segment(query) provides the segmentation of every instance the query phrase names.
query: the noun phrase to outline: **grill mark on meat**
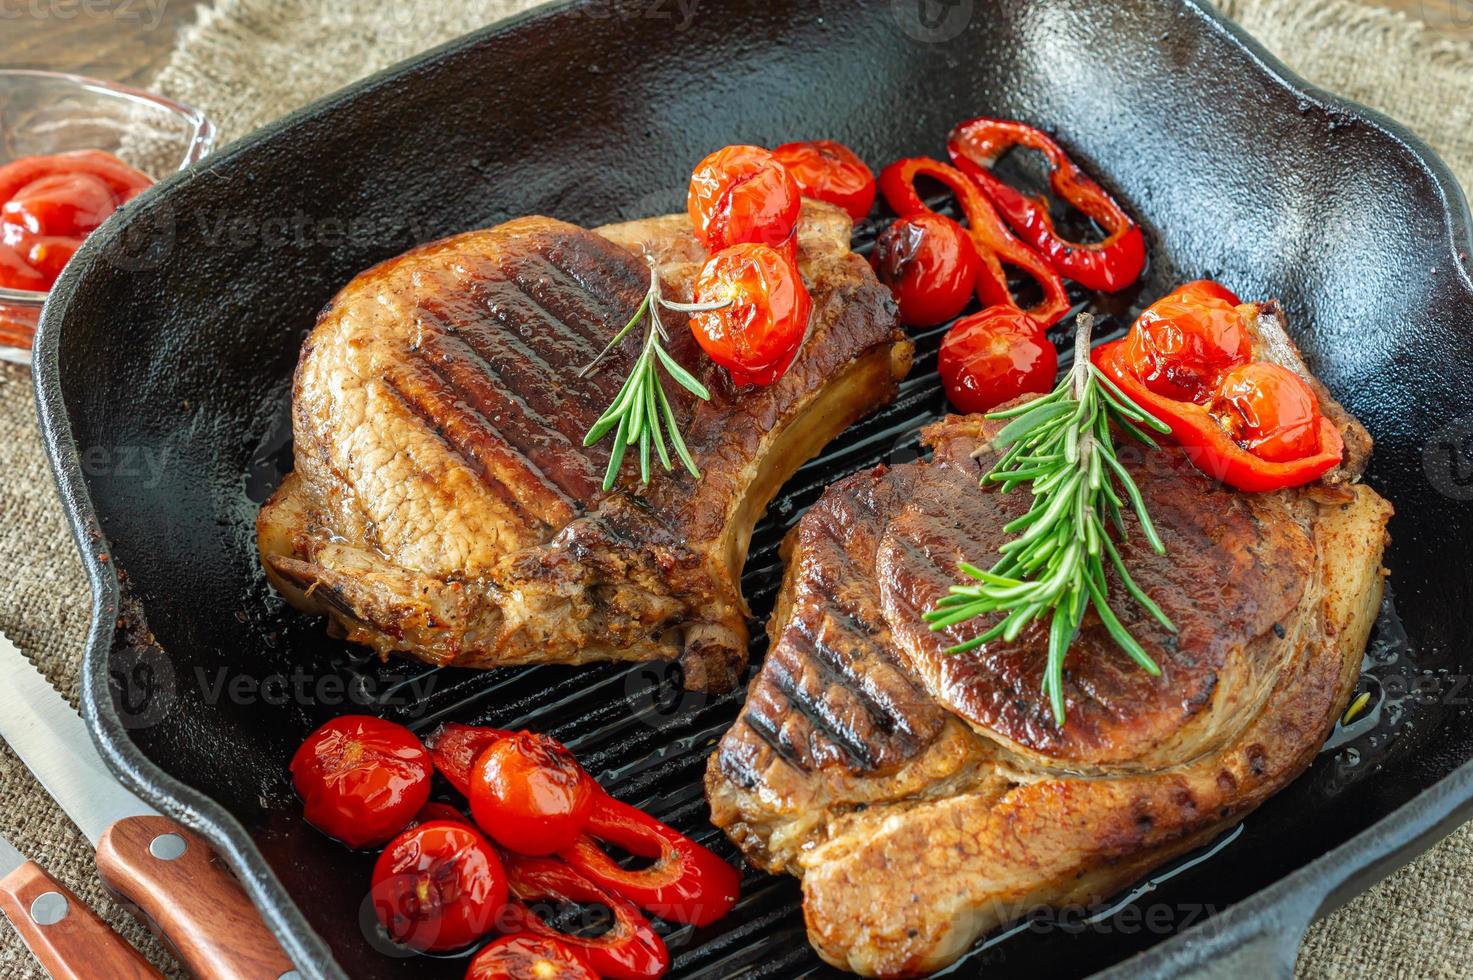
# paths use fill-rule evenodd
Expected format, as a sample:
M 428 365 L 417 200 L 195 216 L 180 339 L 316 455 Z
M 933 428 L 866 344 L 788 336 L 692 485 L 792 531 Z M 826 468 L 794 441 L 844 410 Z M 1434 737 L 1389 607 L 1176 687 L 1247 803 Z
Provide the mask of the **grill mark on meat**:
M 546 424 L 519 394 L 507 387 L 480 356 L 459 336 L 438 332 L 426 336 L 422 342 L 422 352 L 428 365 L 461 395 L 464 400 L 511 446 L 526 457 L 529 471 L 549 482 L 558 492 L 571 514 L 582 513 L 584 501 L 593 500 L 601 492 L 601 474 L 584 449 L 561 432 Z
M 437 320 L 447 332 L 459 338 L 482 360 L 488 373 L 495 375 L 509 390 L 515 392 L 528 409 L 527 428 L 530 433 L 553 430 L 570 440 L 579 442 L 596 417 L 594 405 L 607 403 L 614 395 L 602 378 L 611 372 L 601 372 L 580 383 L 576 395 L 567 389 L 558 369 L 505 325 L 495 311 L 495 302 L 486 300 L 480 286 L 468 285 L 465 290 L 475 299 L 477 309 L 496 321 L 494 325 L 483 318 L 457 317 L 438 300 L 421 300 L 420 310 Z
M 753 733 L 785 764 L 801 771 L 807 771 L 792 748 L 777 730 L 770 723 L 765 716 L 749 710 L 742 716 L 742 724 Z M 759 774 L 743 765 L 737 763 L 749 780 L 755 783 Z M 735 755 L 732 762 L 736 762 Z
M 537 351 L 538 356 L 565 358 L 564 368 L 587 363 L 597 355 L 603 345 L 594 341 L 594 333 L 580 329 L 580 323 L 596 315 L 603 319 L 612 318 L 600 308 L 595 315 L 585 309 L 576 315 L 571 312 L 580 304 L 591 306 L 589 295 L 569 290 L 558 305 L 563 307 L 570 319 L 546 306 L 538 293 L 549 294 L 550 290 L 537 288 L 518 273 L 504 268 L 495 268 L 489 271 L 478 270 L 477 276 L 467 284 L 470 295 L 511 332 L 511 339 L 524 341 L 528 349 Z
M 852 768 L 867 771 L 874 769 L 878 762 L 875 751 L 828 710 L 830 694 L 825 685 L 814 695 L 805 690 L 801 679 L 791 668 L 795 665 L 786 658 L 774 659 L 771 676 L 774 688 L 813 725 L 816 731 L 841 750 L 848 759 Z M 832 680 L 845 689 L 874 720 L 877 708 L 852 681 L 837 669 L 833 652 L 826 650 L 823 644 L 804 630 L 796 621 L 785 635 L 795 660 L 816 666 L 824 679 Z M 801 640 L 801 644 L 793 643 L 794 638 Z
M 512 257 L 505 262 L 502 274 L 542 309 L 565 325 L 578 330 L 596 354 L 618 328 L 628 321 L 643 296 L 632 297 L 630 304 L 616 305 L 607 302 L 606 297 L 594 294 L 540 253 L 533 252 Z M 589 307 L 594 305 L 598 307 L 596 315 Z
M 523 516 L 536 523 L 543 523 L 540 517 L 523 507 L 513 492 L 492 473 L 481 455 L 481 447 L 475 446 L 475 435 L 467 431 L 459 421 L 449 421 L 451 413 L 448 408 L 431 406 L 425 388 L 411 389 L 392 376 L 386 374 L 381 378 L 384 387 L 404 410 L 406 415 L 418 422 L 423 429 L 439 441 L 469 469 L 513 515 Z M 427 481 L 435 478 L 421 470 L 418 475 Z
M 575 282 L 590 296 L 596 299 L 609 309 L 619 310 L 628 309 L 631 314 L 649 286 L 649 271 L 647 266 L 630 252 L 604 239 L 593 241 L 587 238 L 557 238 L 538 248 L 538 253 L 552 266 Z

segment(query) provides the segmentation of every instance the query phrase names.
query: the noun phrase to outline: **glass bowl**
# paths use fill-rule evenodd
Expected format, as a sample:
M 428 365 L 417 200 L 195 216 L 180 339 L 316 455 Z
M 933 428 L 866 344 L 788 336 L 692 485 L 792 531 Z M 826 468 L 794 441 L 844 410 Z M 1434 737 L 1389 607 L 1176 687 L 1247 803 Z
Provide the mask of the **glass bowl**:
M 215 147 L 215 126 L 199 111 L 169 99 L 109 82 L 74 75 L 40 71 L 0 69 L 0 166 L 21 157 L 87 149 L 106 150 L 157 181 L 204 158 Z M 29 364 L 30 348 L 17 345 L 16 336 L 34 328 L 47 293 L 0 288 L 0 359 Z

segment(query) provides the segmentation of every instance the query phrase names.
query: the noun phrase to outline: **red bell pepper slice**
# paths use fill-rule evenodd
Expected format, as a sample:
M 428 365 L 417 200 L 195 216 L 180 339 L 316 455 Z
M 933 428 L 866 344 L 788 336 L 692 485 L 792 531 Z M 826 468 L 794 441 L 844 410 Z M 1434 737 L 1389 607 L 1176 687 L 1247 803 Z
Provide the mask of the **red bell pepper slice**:
M 599 887 L 560 859 L 504 855 L 503 860 L 511 893 L 517 901 L 509 902 L 497 923 L 505 932 L 525 931 L 553 938 L 577 950 L 597 973 L 607 980 L 655 980 L 669 970 L 670 958 L 667 947 L 648 921 L 632 903 Z M 615 918 L 611 926 L 598 936 L 584 937 L 562 932 L 546 922 L 529 904 L 544 901 L 606 906 Z
M 1125 288 L 1139 278 L 1145 263 L 1145 245 L 1139 227 L 1111 196 L 1076 165 L 1053 139 L 1034 127 L 1015 121 L 981 117 L 958 125 L 949 136 L 948 151 L 953 162 L 978 184 L 1018 236 L 1047 258 L 1054 269 L 1087 288 L 1112 292 Z M 1007 148 L 1021 145 L 1041 152 L 1050 163 L 1050 187 L 1058 196 L 1098 223 L 1107 232 L 1103 241 L 1087 243 L 1065 240 L 1055 231 L 1047 200 L 1022 193 L 993 174 L 990 168 Z
M 718 855 L 636 808 L 603 794 L 595 804 L 585 833 L 561 857 L 590 880 L 625 897 L 647 911 L 670 921 L 704 926 L 724 917 L 739 897 L 741 874 Z M 611 859 L 598 843 L 601 839 L 640 857 L 654 859 L 654 863 L 642 869 L 625 869 Z
M 983 263 L 976 287 L 978 298 L 984 307 L 998 305 L 1020 308 L 1008 285 L 1004 263 L 1021 269 L 1038 282 L 1044 295 L 1038 304 L 1023 311 L 1047 328 L 1062 319 L 1071 307 L 1061 276 L 1044 257 L 1014 236 L 975 183 L 959 170 L 934 159 L 918 157 L 898 160 L 883 169 L 878 179 L 878 187 L 889 205 L 901 218 L 929 210 L 915 187 L 915 178 L 923 176 L 939 181 L 954 194 L 965 217 L 969 234 Z
M 1132 371 L 1123 356 L 1123 341 L 1118 340 L 1099 346 L 1092 354 L 1093 363 L 1134 402 L 1170 427 L 1173 437 L 1193 464 L 1207 476 L 1243 491 L 1263 492 L 1304 485 L 1317 479 L 1342 462 L 1344 451 L 1343 437 L 1333 423 L 1322 416 L 1319 421 L 1319 452 L 1287 463 L 1264 460 L 1238 445 L 1203 406 L 1162 396 L 1143 385 Z
M 456 723 L 445 723 L 424 740 L 434 765 L 460 793 L 468 798 L 470 794 L 470 778 L 472 767 L 481 754 L 493 743 L 514 734 L 509 731 L 480 726 L 472 726 Z

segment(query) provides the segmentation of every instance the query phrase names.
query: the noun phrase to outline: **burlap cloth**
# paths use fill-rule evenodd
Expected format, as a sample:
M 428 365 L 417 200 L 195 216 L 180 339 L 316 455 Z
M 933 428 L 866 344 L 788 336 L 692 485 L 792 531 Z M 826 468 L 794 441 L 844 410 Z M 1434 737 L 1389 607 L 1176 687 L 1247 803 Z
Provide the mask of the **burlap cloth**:
M 186 32 L 153 87 L 203 109 L 219 124 L 223 140 L 233 138 L 381 67 L 525 7 L 526 0 L 244 0 L 219 0 Z M 1402 120 L 1443 156 L 1466 187 L 1473 187 L 1473 28 L 1467 40 L 1436 39 L 1421 25 L 1396 14 L 1344 0 L 1226 0 L 1223 7 L 1264 44 L 1309 80 Z M 75 696 L 80 655 L 86 631 L 88 589 L 57 503 L 37 432 L 28 371 L 0 364 L 0 629 L 36 659 L 62 689 Z M 1473 976 L 1473 831 L 1464 827 L 1409 866 L 1310 930 L 1299 961 L 1300 973 L 1313 978 L 1358 974 L 1376 977 Z M 86 843 L 8 751 L 0 747 L 0 831 L 93 904 L 165 969 L 174 969 L 160 949 L 100 892 Z M 11 930 L 0 926 L 0 977 L 38 977 L 42 974 Z

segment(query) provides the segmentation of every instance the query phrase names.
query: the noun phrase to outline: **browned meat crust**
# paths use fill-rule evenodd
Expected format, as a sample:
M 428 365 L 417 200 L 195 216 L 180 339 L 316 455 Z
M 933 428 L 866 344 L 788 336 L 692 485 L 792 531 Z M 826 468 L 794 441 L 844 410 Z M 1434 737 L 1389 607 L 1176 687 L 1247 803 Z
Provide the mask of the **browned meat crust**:
M 747 632 L 738 582 L 752 527 L 781 483 L 837 433 L 891 397 L 910 365 L 911 347 L 896 327 L 893 303 L 862 259 L 848 251 L 849 222 L 838 209 L 807 202 L 799 230 L 800 263 L 815 300 L 809 336 L 789 373 L 767 388 L 738 390 L 700 351 L 680 317 L 667 313 L 671 354 L 712 389 L 712 401 L 701 403 L 673 384 L 665 386 L 703 479 L 660 471 L 644 489 L 628 463 L 614 493 L 600 491 L 610 440 L 585 449 L 582 437 L 617 391 L 638 353 L 638 330 L 587 379 L 576 376 L 641 302 L 649 259 L 658 266 L 668 294 L 687 298 L 700 254 L 683 216 L 651 219 L 589 232 L 545 217 L 524 218 L 422 247 L 361 274 L 335 298 L 304 345 L 294 385 L 295 468 L 258 516 L 259 550 L 272 583 L 298 608 L 327 614 L 351 640 L 439 664 L 480 667 L 527 663 L 682 657 L 688 685 L 718 689 L 732 686 L 745 664 Z
M 1102 900 L 1162 862 L 1205 841 L 1282 787 L 1309 764 L 1349 697 L 1380 599 L 1382 552 L 1391 506 L 1347 473 L 1341 483 L 1259 496 L 1224 491 L 1172 450 L 1126 458 L 1169 548 L 1164 560 L 1137 543 L 1124 551 L 1134 576 L 1180 627 L 1174 637 L 1145 616 L 1112 582 L 1112 605 L 1163 668 L 1159 680 L 1134 667 L 1090 616 L 1066 658 L 1067 726 L 1055 729 L 1038 689 L 1047 643 L 1041 630 L 961 656 L 943 653 L 978 625 L 933 634 L 919 617 L 958 577 L 959 560 L 984 561 L 1005 538 L 1001 527 L 1027 504 L 1020 496 L 979 491 L 976 481 L 991 460 L 971 458 L 994 424 L 953 416 L 926 432 L 933 460 L 855 475 L 832 486 L 792 532 L 790 568 L 771 631 L 772 651 L 749 692 L 747 706 L 712 758 L 706 781 L 714 818 L 759 866 L 802 877 L 809 937 L 826 961 L 871 976 L 912 976 L 935 970 L 960 955 L 981 932 L 1041 905 Z M 1326 404 L 1354 446 L 1370 439 L 1338 405 Z

